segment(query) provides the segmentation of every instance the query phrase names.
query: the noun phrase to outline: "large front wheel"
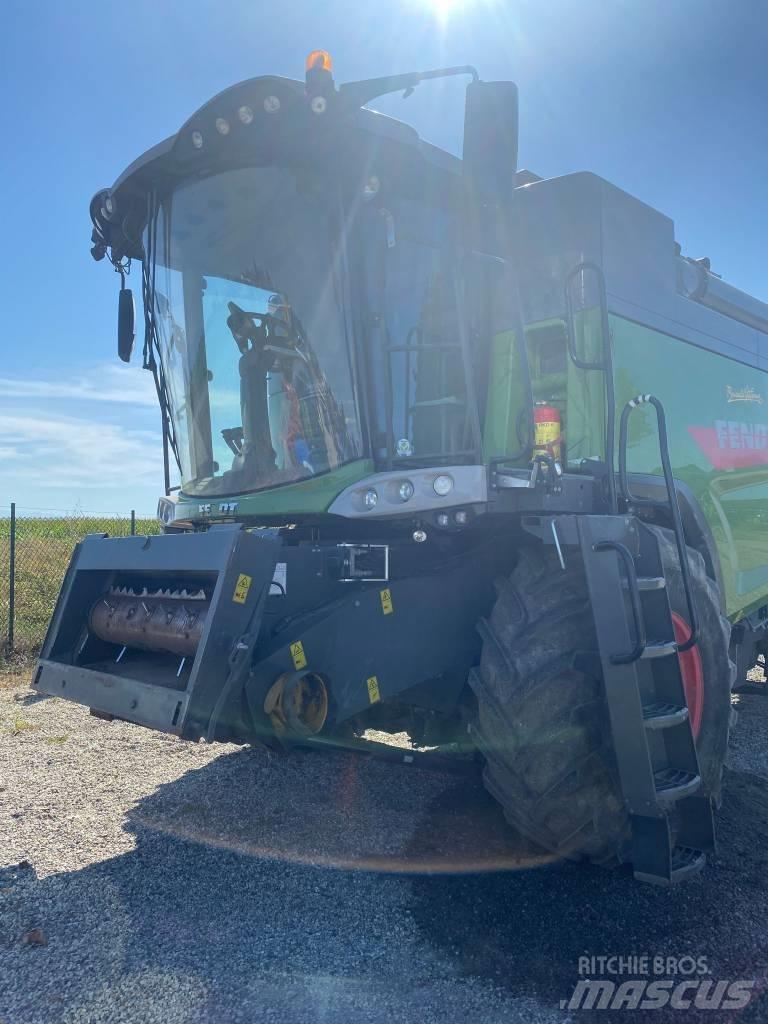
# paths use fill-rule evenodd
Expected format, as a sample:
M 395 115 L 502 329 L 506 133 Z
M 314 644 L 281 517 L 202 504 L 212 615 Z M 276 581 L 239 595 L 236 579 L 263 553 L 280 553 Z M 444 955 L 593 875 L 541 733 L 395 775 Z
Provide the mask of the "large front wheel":
M 598 651 L 581 560 L 573 556 L 563 572 L 551 549 L 533 545 L 522 549 L 512 576 L 498 585 L 498 597 L 490 619 L 484 624 L 481 663 L 470 679 L 478 704 L 471 730 L 485 759 L 484 782 L 489 792 L 499 801 L 509 822 L 520 832 L 545 849 L 561 856 L 586 858 L 602 864 L 620 861 L 628 835 L 628 817 L 618 782 L 602 680 L 573 668 L 574 651 Z M 734 666 L 728 656 L 730 625 L 722 615 L 715 586 L 707 576 L 701 554 L 689 548 L 689 565 L 701 627 L 700 640 L 689 657 L 681 656 L 681 667 L 697 746 L 704 791 L 717 800 L 727 745 Z M 674 536 L 667 530 L 656 528 L 678 637 L 686 636 L 686 606 Z

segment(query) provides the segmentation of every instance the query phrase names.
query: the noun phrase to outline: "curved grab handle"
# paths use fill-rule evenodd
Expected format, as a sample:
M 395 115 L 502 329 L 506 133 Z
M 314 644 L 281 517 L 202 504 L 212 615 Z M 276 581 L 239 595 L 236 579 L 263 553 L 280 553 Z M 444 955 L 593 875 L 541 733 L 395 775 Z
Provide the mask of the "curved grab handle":
M 567 313 L 566 320 L 568 350 L 571 360 L 578 368 L 586 370 L 599 370 L 606 371 L 610 368 L 609 349 L 609 330 L 605 280 L 601 267 L 592 262 L 581 262 L 568 273 L 565 279 L 565 293 Z M 577 277 L 587 271 L 594 273 L 598 282 L 599 304 L 601 320 L 602 344 L 603 348 L 601 360 L 596 361 L 583 360 L 577 353 L 576 347 L 574 309 L 571 284 Z
M 630 600 L 632 610 L 636 640 L 632 650 L 624 654 L 611 655 L 610 659 L 613 664 L 626 664 L 631 663 L 641 658 L 647 644 L 636 569 L 633 556 L 627 547 L 619 542 L 607 540 L 598 542 L 593 545 L 593 550 L 598 551 L 614 550 L 618 553 L 624 565 L 628 581 Z
M 651 394 L 642 394 L 634 397 L 626 404 L 621 414 L 619 442 L 619 467 L 620 485 L 623 498 L 631 505 L 652 505 L 657 503 L 633 495 L 629 485 L 627 468 L 628 422 L 633 410 L 644 404 L 651 404 L 656 412 L 660 457 L 678 554 L 689 617 L 690 637 L 676 648 L 682 653 L 692 648 L 698 641 L 699 623 L 691 588 L 687 549 L 675 482 L 669 458 L 668 438 L 664 408 L 660 400 Z

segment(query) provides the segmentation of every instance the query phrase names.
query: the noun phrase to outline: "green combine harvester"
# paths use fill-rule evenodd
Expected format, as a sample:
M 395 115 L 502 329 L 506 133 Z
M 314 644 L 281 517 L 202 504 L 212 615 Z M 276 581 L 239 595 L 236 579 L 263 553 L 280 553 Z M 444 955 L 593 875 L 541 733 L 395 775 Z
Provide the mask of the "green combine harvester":
M 515 828 L 551 855 L 632 866 L 636 878 L 668 885 L 700 869 L 714 846 L 712 805 L 719 800 L 734 686 L 765 649 L 768 614 L 768 306 L 725 283 L 704 260 L 683 256 L 669 218 L 589 172 L 545 180 L 517 168 L 517 90 L 512 82 L 483 82 L 469 66 L 335 85 L 328 54 L 310 54 L 305 83 L 266 75 L 233 86 L 204 105 L 170 138 L 149 150 L 91 202 L 93 257 L 109 259 L 121 277 L 118 353 L 127 362 L 134 342 L 134 302 L 125 275 L 140 264 L 144 318 L 144 366 L 154 374 L 163 424 L 166 492 L 157 509 L 165 530 L 157 537 L 86 537 L 73 554 L 36 672 L 36 690 L 84 704 L 100 717 L 123 719 L 190 739 L 296 747 L 359 747 L 367 729 L 409 733 L 414 746 L 471 752 L 482 761 L 485 784 Z M 462 160 L 427 143 L 409 126 L 367 108 L 377 97 L 448 75 L 468 75 Z M 170 487 L 175 461 L 182 486 Z

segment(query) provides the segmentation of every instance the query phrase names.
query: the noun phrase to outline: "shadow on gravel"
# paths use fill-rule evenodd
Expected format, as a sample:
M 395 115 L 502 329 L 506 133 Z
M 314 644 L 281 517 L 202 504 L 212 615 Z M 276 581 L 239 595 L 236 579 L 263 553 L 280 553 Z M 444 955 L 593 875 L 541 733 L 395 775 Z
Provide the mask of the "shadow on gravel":
M 18 695 L 15 699 L 16 701 L 24 706 L 31 706 L 46 701 L 52 700 L 55 698 L 48 694 L 38 693 L 32 690 L 27 690 L 22 694 Z
M 413 878 L 414 919 L 430 942 L 454 956 L 466 975 L 488 978 L 513 994 L 535 994 L 550 1007 L 571 996 L 579 976 L 579 957 L 594 956 L 706 957 L 713 979 L 756 979 L 755 992 L 765 989 L 768 976 L 768 944 L 765 939 L 768 916 L 768 783 L 747 773 L 731 772 L 727 775 L 722 809 L 717 817 L 718 854 L 702 875 L 670 890 L 636 883 L 627 869 L 613 872 L 583 865 L 561 864 L 544 871 L 469 877 Z M 685 1020 L 732 1020 L 762 1022 L 768 1019 L 768 998 L 758 994 L 747 1009 L 732 1015 L 686 1009 Z M 633 1011 L 631 1019 L 680 1020 L 681 1010 Z M 576 1018 L 606 1020 L 606 1012 L 581 1013 Z M 439 800 L 450 801 L 453 795 L 446 793 Z
M 512 1007 L 519 997 L 533 997 L 554 1014 L 578 981 L 578 958 L 587 955 L 707 956 L 714 979 L 765 978 L 766 864 L 768 857 L 768 795 L 765 783 L 742 773 L 730 773 L 719 825 L 720 857 L 705 875 L 671 892 L 640 886 L 625 873 L 546 863 L 512 834 L 475 777 L 459 778 L 373 762 L 349 755 L 278 758 L 240 749 L 161 787 L 138 804 L 127 822 L 137 844 L 134 851 L 78 871 L 38 880 L 11 878 L 11 932 L 0 936 L 0 948 L 21 971 L 37 956 L 36 986 L 20 996 L 9 1022 L 106 1020 L 117 1006 L 134 1005 L 137 1019 L 152 1019 L 159 1001 L 179 997 L 191 1002 L 189 1021 L 252 1021 L 254 1007 L 268 1007 L 283 1020 L 401 1020 L 391 1009 L 392 998 L 406 1000 L 411 1020 L 440 1020 L 438 987 L 491 982 Z M 33 927 L 43 928 L 49 944 L 40 950 L 20 949 L 7 937 Z M 755 1001 L 738 1021 L 761 1022 L 768 1017 L 768 1004 Z M 473 1003 L 477 1020 L 536 1020 L 496 1013 Z M 652 1021 L 679 1020 L 680 1011 L 655 1012 Z M 459 1004 L 443 1020 L 462 1020 Z M 701 1020 L 725 1019 L 702 1010 Z
M 132 810 L 125 826 L 136 838 L 135 850 L 77 871 L 35 879 L 32 873 L 11 883 L 0 922 L 0 1016 L 10 1024 L 67 1024 L 123 1020 L 229 1024 L 261 1020 L 348 1022 L 434 1021 L 462 1023 L 470 1018 L 493 1024 L 537 1019 L 483 982 L 468 983 L 452 954 L 435 950 L 412 917 L 412 895 L 406 871 L 487 870 L 529 862 L 531 852 L 511 845 L 500 814 L 476 781 L 345 755 L 294 755 L 285 759 L 246 749 L 225 755 L 155 790 Z M 436 800 L 447 784 L 463 792 L 462 806 L 451 807 Z M 32 949 L 20 945 L 19 935 L 40 928 L 47 945 Z M 4 1001 L 3 978 L 13 978 L 13 1002 Z
M 470 873 L 538 867 L 552 860 L 512 833 L 498 806 L 482 787 L 478 769 L 471 767 L 460 775 L 396 764 L 350 753 L 298 751 L 282 756 L 245 748 L 221 758 L 173 783 L 160 787 L 130 814 L 129 829 L 139 832 L 152 830 L 254 856 L 308 865 L 360 869 L 391 873 Z M 447 788 L 451 795 L 448 800 L 441 799 Z

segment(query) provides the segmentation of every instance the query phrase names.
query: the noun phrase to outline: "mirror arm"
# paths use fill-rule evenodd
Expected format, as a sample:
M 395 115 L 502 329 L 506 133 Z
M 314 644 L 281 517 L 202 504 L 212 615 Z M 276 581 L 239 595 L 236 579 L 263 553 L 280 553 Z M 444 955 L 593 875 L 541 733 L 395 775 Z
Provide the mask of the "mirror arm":
M 388 94 L 402 91 L 405 96 L 409 96 L 420 82 L 431 79 L 467 74 L 472 76 L 473 81 L 479 81 L 478 71 L 472 66 L 467 65 L 421 72 L 413 72 L 342 84 L 338 89 L 339 99 L 355 107 L 361 107 L 375 99 Z

